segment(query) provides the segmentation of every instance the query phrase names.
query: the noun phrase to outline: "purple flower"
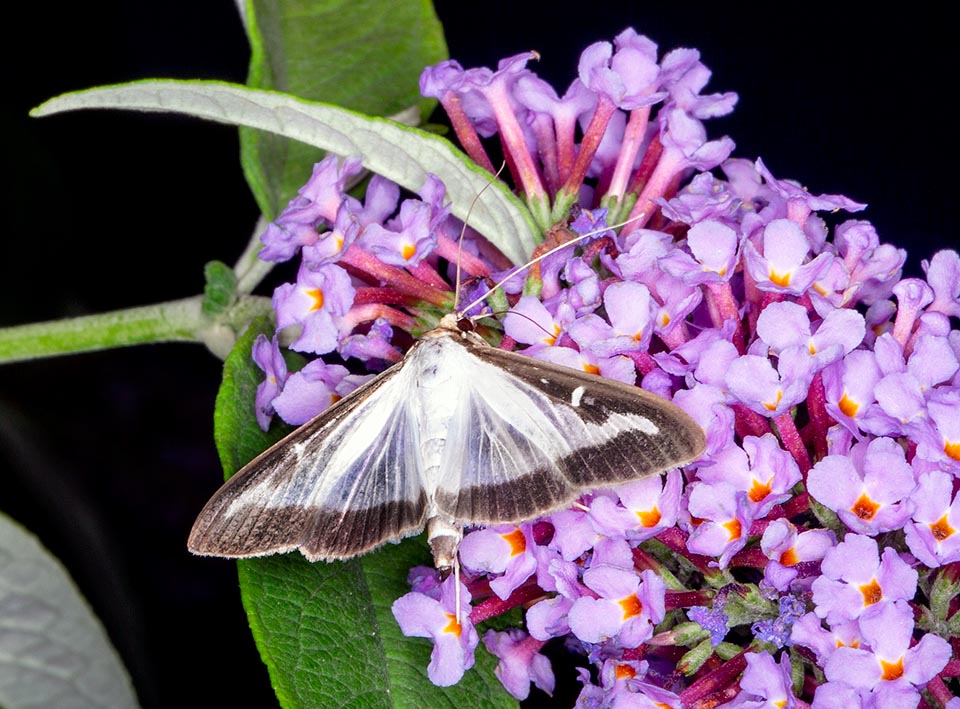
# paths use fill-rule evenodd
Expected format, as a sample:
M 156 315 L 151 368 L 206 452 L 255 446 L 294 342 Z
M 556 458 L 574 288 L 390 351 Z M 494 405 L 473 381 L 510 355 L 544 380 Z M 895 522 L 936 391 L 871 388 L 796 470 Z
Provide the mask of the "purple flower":
M 868 305 L 872 305 L 889 296 L 895 283 L 900 276 L 900 271 L 906 258 L 906 252 L 889 244 L 881 244 L 874 228 L 868 221 L 850 220 L 837 227 L 834 238 L 836 250 L 842 258 L 848 278 L 844 288 L 846 300 L 855 298 Z
M 484 634 L 483 641 L 485 646 L 490 653 L 499 659 L 495 674 L 510 694 L 518 700 L 523 700 L 528 697 L 531 683 L 549 695 L 554 691 L 555 679 L 549 659 L 538 652 L 544 644 L 514 628 L 505 632 L 489 630 Z
M 761 550 L 771 560 L 766 566 L 764 573 L 764 582 L 781 592 L 791 589 L 798 591 L 807 589 L 812 581 L 811 576 L 819 572 L 819 568 L 814 568 L 812 563 L 821 560 L 829 549 L 835 547 L 836 541 L 832 531 L 815 529 L 799 532 L 796 526 L 786 519 L 777 519 L 767 526 L 761 539 Z
M 774 177 L 759 158 L 756 163 L 757 170 L 763 177 L 766 184 L 787 203 L 789 215 L 799 221 L 812 211 L 835 211 L 841 209 L 850 212 L 861 211 L 867 206 L 840 195 L 812 195 L 805 189 L 794 182 L 787 180 L 779 180 Z
M 826 367 L 823 372 L 823 379 L 827 401 L 827 409 L 831 416 L 848 429 L 852 433 L 859 436 L 863 427 L 862 423 L 869 409 L 875 402 L 875 387 L 883 375 L 878 365 L 874 352 L 867 350 L 855 350 L 842 359 Z
M 747 495 L 729 482 L 720 482 L 715 484 L 699 483 L 693 486 L 689 494 L 688 509 L 692 517 L 698 520 L 687 543 L 687 547 L 692 552 L 717 558 L 720 568 L 725 568 L 734 554 L 743 548 L 747 543 L 749 530 L 753 520 L 751 508 Z
M 274 308 L 277 313 L 277 330 L 299 324 L 301 332 L 291 345 L 292 349 L 320 354 L 329 353 L 335 349 L 339 340 L 339 319 L 349 310 L 355 295 L 355 290 L 346 271 L 335 265 L 326 265 L 314 270 L 305 265 L 300 268 L 296 284 L 283 284 L 275 290 L 273 301 Z
M 727 483 L 739 490 L 743 490 L 750 505 L 752 518 L 757 519 L 764 517 L 774 505 L 789 499 L 789 490 L 801 480 L 800 470 L 793 458 L 782 449 L 772 433 L 759 438 L 748 436 L 744 440 L 742 449 L 735 445 L 728 446 L 713 458 L 714 465 L 699 470 L 698 478 L 705 484 Z
M 656 44 L 629 28 L 616 38 L 617 50 L 615 54 L 610 43 L 600 42 L 593 44 L 582 53 L 579 66 L 579 78 L 585 86 L 604 97 L 616 106 L 629 110 L 652 104 L 662 99 L 665 94 L 656 91 L 659 71 Z
M 956 475 L 960 470 L 960 387 L 936 388 L 926 398 L 928 419 L 920 423 L 917 438 L 917 455 L 923 459 L 934 462 Z
M 883 704 L 886 697 L 896 697 L 900 703 L 905 697 L 918 697 L 917 688 L 921 687 L 938 673 L 951 657 L 950 645 L 937 635 L 927 634 L 912 648 L 911 641 L 914 625 L 912 612 L 905 601 L 881 605 L 863 615 L 859 621 L 866 647 L 842 647 L 837 649 L 826 662 L 824 670 L 828 681 L 842 682 L 863 692 L 871 692 L 877 704 Z M 905 706 L 891 703 L 887 706 Z
M 314 269 L 329 263 L 334 263 L 340 259 L 343 253 L 353 244 L 360 232 L 361 223 L 350 204 L 345 201 L 338 210 L 333 230 L 319 236 L 312 243 L 303 245 L 302 253 L 303 263 Z
M 415 266 L 436 247 L 436 235 L 431 225 L 434 216 L 432 206 L 417 200 L 407 200 L 402 203 L 397 222 L 389 228 L 385 228 L 376 223 L 369 224 L 364 231 L 361 240 L 363 247 L 384 263 L 396 266 Z
M 595 529 L 601 534 L 608 536 L 623 536 L 632 540 L 641 541 L 655 536 L 663 530 L 675 526 L 681 510 L 682 481 L 678 471 L 669 471 L 665 479 L 652 477 L 619 486 L 614 490 L 621 504 L 617 505 L 613 498 L 605 495 L 596 495 L 590 505 L 590 518 Z
M 647 351 L 654 329 L 654 306 L 649 289 L 641 284 L 629 282 L 612 283 L 603 293 L 603 301 L 610 324 L 597 315 L 589 315 L 579 318 L 570 325 L 569 331 L 573 340 L 582 347 L 588 347 L 597 357 L 606 358 L 632 351 Z
M 403 633 L 408 636 L 429 638 L 435 643 L 428 669 L 428 676 L 433 683 L 439 686 L 449 686 L 458 682 L 465 671 L 474 665 L 474 652 L 479 642 L 479 637 L 469 618 L 471 596 L 467 587 L 461 584 L 459 611 L 455 605 L 456 592 L 454 577 L 450 576 L 439 588 L 439 599 L 417 592 L 411 592 L 396 600 L 392 606 L 392 611 Z
M 858 647 L 864 642 L 859 624 L 856 620 L 830 624 L 829 630 L 823 627 L 822 619 L 815 613 L 811 612 L 805 614 L 794 622 L 791 628 L 791 644 L 808 648 L 814 653 L 818 665 L 822 667 L 835 650 L 841 647 Z
M 585 571 L 583 581 L 586 586 L 596 593 L 597 597 L 583 596 L 576 600 L 570 610 L 568 617 L 571 630 L 579 639 L 591 643 L 601 643 L 615 638 L 622 647 L 635 647 L 652 636 L 653 625 L 662 621 L 665 613 L 664 602 L 665 587 L 662 580 L 651 571 L 645 571 L 638 575 L 632 567 L 601 563 L 595 558 L 590 568 Z
M 752 410 L 765 416 L 774 417 L 780 415 L 805 399 L 813 376 L 813 359 L 794 348 L 783 353 L 775 369 L 768 358 L 754 355 L 746 355 L 732 361 L 726 371 L 725 382 L 731 394 Z
M 291 374 L 287 380 L 282 392 L 273 399 L 273 407 L 283 420 L 294 425 L 304 424 L 329 406 L 335 403 L 369 379 L 373 375 L 351 375 L 345 367 L 338 365 L 332 365 L 318 359 L 310 362 L 299 371 Z
M 762 237 L 763 251 L 762 255 L 750 241 L 746 242 L 744 253 L 745 265 L 759 289 L 794 295 L 799 295 L 806 291 L 830 263 L 832 256 L 828 254 L 820 254 L 810 262 L 805 261 L 810 249 L 807 238 L 797 224 L 787 219 L 778 219 L 769 223 L 764 229 Z
M 934 299 L 927 308 L 927 312 L 939 312 L 949 316 L 960 317 L 960 255 L 955 251 L 944 250 L 937 253 L 928 261 L 923 261 L 922 265 L 926 274 L 927 281 L 934 293 Z
M 907 546 L 917 559 L 932 568 L 960 560 L 960 498 L 953 493 L 954 477 L 939 471 L 932 471 L 920 476 L 917 487 L 911 497 L 915 507 L 911 522 L 904 527 Z
M 256 415 L 258 423 L 263 430 L 267 430 L 275 410 L 273 403 L 282 390 L 287 378 L 287 367 L 279 348 L 276 336 L 269 340 L 263 335 L 259 335 L 254 342 L 252 355 L 255 362 L 264 371 L 265 379 L 258 385 L 255 403 Z
M 355 333 L 344 338 L 340 341 L 339 352 L 345 358 L 354 358 L 364 361 L 377 360 L 390 363 L 399 361 L 402 357 L 401 353 L 391 342 L 393 335 L 393 329 L 385 319 L 378 318 L 370 326 L 369 330 L 365 333 Z
M 742 707 L 751 709 L 764 707 L 777 708 L 792 707 L 796 705 L 796 699 L 791 690 L 791 670 L 789 658 L 784 652 L 779 663 L 767 652 L 760 653 L 747 653 L 746 658 L 747 667 L 740 681 L 741 692 L 735 701 L 720 705 L 722 707 Z
M 312 177 L 298 192 L 298 196 L 291 201 L 261 237 L 265 247 L 260 252 L 260 258 L 269 261 L 284 261 L 292 258 L 301 246 L 313 244 L 318 238 L 318 227 L 324 223 L 331 224 L 335 221 L 344 198 L 344 191 L 347 181 L 359 174 L 362 169 L 360 158 L 349 158 L 341 161 L 337 156 L 331 155 L 315 165 Z
M 861 343 L 865 333 L 865 322 L 863 316 L 854 311 L 846 309 L 836 309 L 829 311 L 819 324 L 815 334 L 811 334 L 811 324 L 806 309 L 794 303 L 780 302 L 771 304 L 764 309 L 757 320 L 756 331 L 762 341 L 776 354 L 782 355 L 786 350 L 799 347 L 813 358 L 815 372 L 848 354 Z
M 466 568 L 476 572 L 501 575 L 490 582 L 490 587 L 500 598 L 505 599 L 535 572 L 537 565 L 537 560 L 534 554 L 535 544 L 530 523 L 519 526 L 498 526 L 477 530 L 465 536 L 459 547 L 461 561 Z
M 735 267 L 740 254 L 738 235 L 732 228 L 719 221 L 700 221 L 691 227 L 687 235 L 687 243 L 691 256 L 678 249 L 674 250 L 658 261 L 664 271 L 690 285 L 726 282 L 734 275 Z
M 916 591 L 918 575 L 897 553 L 895 549 L 887 546 L 879 556 L 876 542 L 869 537 L 852 534 L 834 548 L 826 553 L 822 563 L 822 576 L 814 581 L 812 587 L 815 610 L 818 616 L 826 619 L 831 625 L 858 618 L 871 607 L 895 601 L 912 599 Z
M 871 535 L 900 528 L 910 516 L 914 506 L 908 497 L 916 485 L 911 466 L 906 462 L 903 449 L 891 438 L 879 438 L 854 445 L 848 455 L 831 455 L 818 462 L 809 473 L 808 490 L 814 498 L 837 513 L 841 520 L 852 530 Z
M 561 331 L 561 326 L 543 304 L 535 298 L 530 296 L 522 297 L 511 311 L 503 318 L 505 333 L 518 342 L 531 345 L 526 352 L 532 355 L 542 347 L 554 346 Z
M 671 200 L 656 199 L 664 216 L 674 221 L 688 224 L 693 227 L 702 222 L 734 223 L 739 209 L 742 203 L 725 182 L 719 180 L 709 173 L 699 173 Z M 695 249 L 689 241 L 688 231 L 688 244 L 693 255 L 705 264 L 720 261 L 717 257 L 729 252 L 730 233 L 721 232 L 717 235 L 720 241 L 716 253 L 710 246 L 710 239 L 704 238 L 710 233 L 708 229 L 697 239 L 702 243 Z M 729 266 L 735 265 L 735 259 Z M 731 270 L 729 277 L 734 276 Z
M 700 120 L 725 115 L 731 112 L 738 99 L 737 94 L 730 92 L 719 94 L 701 95 L 700 91 L 706 86 L 711 76 L 710 70 L 699 61 L 700 54 L 697 50 L 684 48 L 671 51 L 661 61 L 661 78 L 663 85 L 669 92 L 668 103 L 676 105 Z

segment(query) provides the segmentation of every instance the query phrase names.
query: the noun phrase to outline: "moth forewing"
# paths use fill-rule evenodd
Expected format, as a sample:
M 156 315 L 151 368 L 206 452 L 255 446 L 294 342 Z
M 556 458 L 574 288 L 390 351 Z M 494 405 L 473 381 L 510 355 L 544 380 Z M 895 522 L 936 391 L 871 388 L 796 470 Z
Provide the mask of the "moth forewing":
M 444 468 L 462 472 L 442 479 L 436 497 L 441 512 L 464 524 L 517 522 L 534 518 L 570 504 L 585 491 L 650 476 L 696 459 L 704 449 L 704 434 L 698 425 L 675 405 L 636 387 L 489 346 L 478 339 L 462 338 L 475 365 L 469 391 L 470 411 L 475 423 L 463 445 L 447 446 Z
M 425 523 L 426 501 L 415 470 L 403 472 L 409 460 L 388 455 L 392 449 L 382 440 L 383 430 L 407 412 L 396 404 L 402 400 L 403 382 L 394 381 L 404 367 L 401 361 L 339 401 L 246 464 L 219 489 L 203 509 L 192 527 L 187 546 L 195 554 L 231 557 L 253 557 L 299 549 L 310 560 L 351 558 L 385 543 L 420 531 Z

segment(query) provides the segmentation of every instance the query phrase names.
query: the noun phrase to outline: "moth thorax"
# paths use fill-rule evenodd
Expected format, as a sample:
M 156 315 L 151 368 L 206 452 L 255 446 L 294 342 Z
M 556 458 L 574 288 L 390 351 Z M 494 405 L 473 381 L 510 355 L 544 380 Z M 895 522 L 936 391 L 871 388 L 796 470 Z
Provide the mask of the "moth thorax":
M 447 577 L 456 563 L 456 557 L 459 544 L 462 538 L 462 528 L 454 525 L 445 518 L 435 516 L 430 518 L 427 523 L 428 542 L 433 556 L 435 567 L 440 573 L 443 578 Z

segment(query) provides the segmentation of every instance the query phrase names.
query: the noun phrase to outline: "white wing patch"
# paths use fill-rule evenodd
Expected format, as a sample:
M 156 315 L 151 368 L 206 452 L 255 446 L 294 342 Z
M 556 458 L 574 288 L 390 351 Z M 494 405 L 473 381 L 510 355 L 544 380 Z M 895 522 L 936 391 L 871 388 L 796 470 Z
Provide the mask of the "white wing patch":
M 585 387 L 581 385 L 582 386 L 578 386 L 572 391 L 570 401 L 571 405 L 575 408 L 579 407 L 581 399 L 585 391 Z

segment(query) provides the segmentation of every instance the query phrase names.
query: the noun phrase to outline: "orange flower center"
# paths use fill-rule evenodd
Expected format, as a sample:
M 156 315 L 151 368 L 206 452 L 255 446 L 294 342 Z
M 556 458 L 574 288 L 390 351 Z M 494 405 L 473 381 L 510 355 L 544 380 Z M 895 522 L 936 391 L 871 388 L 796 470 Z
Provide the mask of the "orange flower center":
M 623 610 L 623 615 L 624 619 L 634 617 L 640 614 L 643 609 L 642 603 L 636 594 L 623 598 L 618 602 Z
M 879 509 L 881 507 L 869 498 L 866 493 L 862 493 L 861 495 L 850 509 L 856 516 L 862 520 L 867 521 L 871 520 Z
M 948 457 L 954 460 L 960 461 L 960 442 L 954 442 L 946 441 L 944 444 L 944 451 Z
M 649 510 L 645 510 L 637 511 L 636 513 L 641 525 L 647 528 L 655 527 L 660 521 L 662 516 L 658 508 L 656 506 Z
M 860 407 L 858 403 L 855 402 L 844 393 L 844 394 L 838 403 L 839 410 L 845 415 L 852 418 L 855 417 Z
M 312 298 L 314 302 L 310 307 L 310 310 L 320 310 L 324 304 L 324 295 L 322 289 L 318 288 L 306 290 L 305 293 L 308 297 Z
M 511 556 L 515 556 L 523 553 L 526 549 L 526 542 L 522 531 L 518 528 L 509 533 L 501 535 L 504 540 L 508 543 L 511 549 Z
M 456 618 L 454 615 L 447 613 L 446 615 L 449 620 L 448 625 L 444 628 L 443 632 L 447 633 L 451 633 L 459 638 L 461 634 L 462 630 L 461 624 L 457 622 Z
M 787 273 L 782 275 L 775 272 L 772 269 L 769 273 L 769 280 L 778 286 L 785 287 L 789 285 L 791 280 L 791 274 Z
M 784 566 L 792 566 L 798 563 L 799 560 L 794 548 L 792 547 L 782 553 L 778 562 Z
M 733 519 L 723 524 L 722 526 L 727 529 L 731 540 L 740 538 L 742 534 L 742 525 L 738 519 Z
M 933 536 L 939 543 L 951 536 L 956 530 L 949 524 L 946 512 L 939 520 L 929 525 Z
M 902 657 L 894 663 L 889 663 L 882 660 L 880 663 L 883 671 L 882 674 L 882 679 L 890 681 L 898 679 L 902 676 L 904 671 Z
M 864 605 L 867 606 L 873 605 L 882 600 L 883 595 L 882 590 L 876 579 L 870 580 L 870 582 L 859 587 L 864 599 Z
M 762 404 L 767 410 L 772 411 L 776 410 L 777 407 L 782 398 L 783 392 L 778 389 L 777 394 L 775 400 L 771 403 L 766 402 Z
M 762 483 L 755 480 L 752 485 L 748 493 L 748 497 L 752 502 L 756 503 L 760 502 L 768 496 L 771 492 L 771 487 L 769 483 Z

